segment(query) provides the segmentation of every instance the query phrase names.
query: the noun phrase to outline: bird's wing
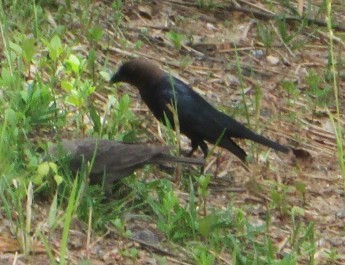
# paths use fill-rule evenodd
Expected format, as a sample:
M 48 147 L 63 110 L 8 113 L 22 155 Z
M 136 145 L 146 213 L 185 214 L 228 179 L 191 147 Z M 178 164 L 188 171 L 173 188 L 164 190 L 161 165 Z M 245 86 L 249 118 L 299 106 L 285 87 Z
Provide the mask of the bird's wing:
M 178 114 L 181 131 L 188 135 L 197 137 L 211 141 L 216 141 L 219 136 L 221 135 L 225 127 L 220 118 L 220 112 L 217 110 L 190 87 L 177 78 L 173 78 L 173 85 L 171 80 L 168 81 L 172 89 L 163 92 L 163 97 L 170 100 L 176 98 L 177 102 Z
M 202 97 L 191 88 L 176 78 L 174 80 L 174 86 L 178 96 L 178 100 L 179 112 L 180 116 L 187 120 L 188 124 L 192 124 L 196 129 L 201 130 L 207 128 L 208 134 L 211 134 L 219 136 L 225 128 L 230 137 L 245 138 L 252 136 L 252 131 L 244 126 L 243 124 L 237 121 L 231 117 L 219 111 L 215 108 Z
M 130 144 L 106 140 L 94 140 L 86 139 L 83 141 L 79 140 L 75 153 L 76 154 L 75 159 L 79 159 L 81 163 L 83 158 L 87 161 L 92 161 L 94 154 L 95 156 L 92 171 L 95 174 L 103 172 L 105 168 L 109 171 L 120 171 L 129 168 L 135 169 L 140 167 L 147 163 L 150 163 L 152 158 L 161 153 L 167 151 L 166 147 L 152 146 L 140 144 Z M 96 146 L 97 148 L 95 153 Z

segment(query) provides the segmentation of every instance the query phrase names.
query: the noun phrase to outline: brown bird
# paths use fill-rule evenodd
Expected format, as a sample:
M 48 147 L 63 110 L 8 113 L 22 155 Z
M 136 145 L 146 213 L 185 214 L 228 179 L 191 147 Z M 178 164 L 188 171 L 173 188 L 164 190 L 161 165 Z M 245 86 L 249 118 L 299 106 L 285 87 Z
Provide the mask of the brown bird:
M 90 184 L 102 184 L 104 173 L 106 177 L 104 180 L 105 184 L 110 184 L 118 181 L 132 174 L 135 170 L 143 167 L 148 164 L 178 163 L 187 164 L 203 165 L 203 159 L 180 157 L 176 157 L 168 154 L 169 148 L 166 146 L 154 146 L 142 144 L 132 144 L 113 141 L 109 140 L 104 140 L 87 138 L 85 139 L 62 140 L 62 142 L 51 146 L 48 150 L 49 157 L 60 157 L 66 154 L 68 157 L 70 169 L 74 172 L 80 170 L 83 162 L 93 162 L 92 168 L 90 174 Z
M 181 133 L 185 134 L 191 141 L 192 149 L 189 154 L 190 156 L 200 146 L 206 158 L 208 152 L 206 141 L 214 144 L 218 143 L 219 146 L 226 149 L 244 161 L 246 160 L 246 154 L 244 150 L 234 142 L 231 138 L 239 138 L 248 139 L 274 149 L 281 152 L 287 153 L 289 149 L 256 133 L 249 129 L 239 122 L 216 109 L 191 88 L 180 80 L 165 72 L 155 63 L 145 59 L 139 58 L 124 63 L 112 77 L 110 83 L 123 82 L 128 83 L 137 87 L 142 98 L 157 119 L 165 124 L 167 118 L 170 124 L 174 127 L 174 121 L 172 109 L 176 108 Z

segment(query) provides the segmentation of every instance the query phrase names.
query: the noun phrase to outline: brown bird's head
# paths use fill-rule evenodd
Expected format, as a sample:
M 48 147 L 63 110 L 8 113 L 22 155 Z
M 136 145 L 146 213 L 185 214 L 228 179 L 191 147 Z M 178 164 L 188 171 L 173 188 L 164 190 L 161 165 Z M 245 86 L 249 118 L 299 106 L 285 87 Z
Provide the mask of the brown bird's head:
M 137 58 L 139 59 L 134 59 L 124 63 L 119 67 L 118 71 L 114 74 L 110 80 L 111 83 L 124 82 L 128 83 L 137 87 L 140 89 L 150 87 L 160 80 L 163 77 L 167 75 L 156 63 L 143 58 Z

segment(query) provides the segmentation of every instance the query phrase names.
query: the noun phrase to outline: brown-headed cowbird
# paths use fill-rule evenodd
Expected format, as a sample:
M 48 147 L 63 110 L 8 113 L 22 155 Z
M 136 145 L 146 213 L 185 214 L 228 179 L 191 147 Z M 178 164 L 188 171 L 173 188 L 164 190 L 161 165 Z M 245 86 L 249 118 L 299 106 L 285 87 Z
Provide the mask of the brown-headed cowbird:
M 130 175 L 136 170 L 148 164 L 178 163 L 203 165 L 204 161 L 200 159 L 181 157 L 176 157 L 168 154 L 169 148 L 165 146 L 156 146 L 141 144 L 132 144 L 106 140 L 86 138 L 84 139 L 62 140 L 60 143 L 52 145 L 48 150 L 48 156 L 58 158 L 66 155 L 68 159 L 70 168 L 74 172 L 80 170 L 83 162 L 93 162 L 90 174 L 90 184 L 101 184 L 105 173 L 104 184 L 110 184 L 118 181 Z
M 234 142 L 231 138 L 239 138 L 248 139 L 274 149 L 281 152 L 287 153 L 289 149 L 256 133 L 249 129 L 239 122 L 216 109 L 191 88 L 180 80 L 163 71 L 157 64 L 146 59 L 138 58 L 127 62 L 121 65 L 117 72 L 113 75 L 110 81 L 111 83 L 122 82 L 128 83 L 137 87 L 142 98 L 157 119 L 166 124 L 166 117 L 174 128 L 174 121 L 172 109 L 177 109 L 177 114 L 181 133 L 185 134 L 191 141 L 192 149 L 190 155 L 200 146 L 204 154 L 205 158 L 208 153 L 208 148 L 205 141 L 215 144 L 217 143 L 221 147 L 227 149 L 243 161 L 246 161 L 246 154 L 244 150 Z

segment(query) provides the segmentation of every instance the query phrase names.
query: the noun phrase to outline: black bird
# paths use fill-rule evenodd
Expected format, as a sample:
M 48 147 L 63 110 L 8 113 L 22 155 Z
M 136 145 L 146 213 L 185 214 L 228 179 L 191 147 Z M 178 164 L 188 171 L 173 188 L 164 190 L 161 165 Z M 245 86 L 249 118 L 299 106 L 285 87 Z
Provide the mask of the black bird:
M 215 144 L 218 143 L 219 146 L 226 149 L 245 162 L 246 158 L 246 154 L 244 150 L 234 142 L 231 138 L 239 138 L 248 139 L 274 149 L 281 152 L 288 153 L 289 149 L 254 132 L 247 128 L 239 122 L 216 109 L 191 88 L 180 80 L 163 71 L 157 64 L 146 59 L 138 58 L 127 62 L 121 65 L 117 72 L 113 75 L 110 81 L 111 83 L 124 82 L 128 83 L 137 87 L 142 98 L 157 119 L 165 124 L 167 117 L 171 125 L 174 127 L 174 122 L 172 108 L 176 108 L 181 133 L 185 134 L 191 141 L 192 149 L 189 154 L 190 156 L 200 146 L 206 158 L 208 153 L 208 148 L 205 141 Z
M 169 148 L 166 146 L 157 146 L 142 144 L 132 144 L 113 141 L 88 138 L 83 139 L 63 140 L 60 143 L 52 145 L 48 150 L 48 155 L 53 158 L 61 158 L 61 156 L 67 156 L 70 168 L 74 172 L 80 170 L 83 162 L 93 162 L 90 174 L 90 184 L 101 184 L 105 173 L 105 184 L 110 184 L 118 181 L 132 174 L 135 170 L 143 167 L 147 164 L 153 164 L 176 163 L 203 165 L 203 159 L 180 157 L 176 157 L 168 154 Z

